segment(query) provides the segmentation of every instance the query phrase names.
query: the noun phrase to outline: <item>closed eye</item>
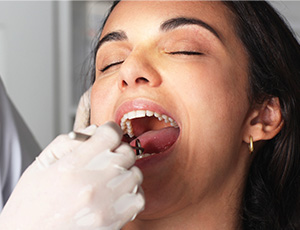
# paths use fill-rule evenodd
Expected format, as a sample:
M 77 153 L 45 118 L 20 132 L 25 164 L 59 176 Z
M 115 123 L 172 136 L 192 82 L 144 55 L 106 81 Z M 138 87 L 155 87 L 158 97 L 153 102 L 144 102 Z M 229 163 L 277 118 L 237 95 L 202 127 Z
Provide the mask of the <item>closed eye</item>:
M 123 63 L 125 61 L 117 61 L 119 62 L 114 62 L 110 64 L 105 66 L 104 68 L 100 69 L 101 72 L 105 72 L 107 70 L 112 67 Z
M 179 55 L 177 54 L 182 55 L 203 55 L 203 53 L 194 51 L 176 51 L 172 52 L 168 52 L 168 54 L 175 55 Z

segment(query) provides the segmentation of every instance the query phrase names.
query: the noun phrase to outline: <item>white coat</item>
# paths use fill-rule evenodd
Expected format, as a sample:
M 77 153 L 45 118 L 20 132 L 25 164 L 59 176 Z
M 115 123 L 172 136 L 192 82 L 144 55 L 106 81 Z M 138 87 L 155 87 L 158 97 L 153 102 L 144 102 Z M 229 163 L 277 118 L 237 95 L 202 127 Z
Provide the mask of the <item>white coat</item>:
M 3 83 L 0 77 L 0 213 L 22 173 L 40 152 L 41 150 L 33 136 L 18 112 L 7 95 Z

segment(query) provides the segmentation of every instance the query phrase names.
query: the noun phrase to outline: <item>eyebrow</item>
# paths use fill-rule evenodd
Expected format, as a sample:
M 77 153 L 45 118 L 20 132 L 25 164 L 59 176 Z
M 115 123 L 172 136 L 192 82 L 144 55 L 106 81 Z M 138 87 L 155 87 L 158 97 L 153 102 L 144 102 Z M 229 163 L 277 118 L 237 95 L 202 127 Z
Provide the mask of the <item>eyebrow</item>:
M 202 27 L 206 29 L 216 36 L 220 41 L 221 39 L 221 37 L 220 36 L 214 28 L 205 22 L 199 19 L 182 17 L 177 17 L 179 18 L 173 18 L 168 20 L 161 24 L 160 29 L 161 30 L 166 32 L 170 30 L 173 30 L 179 27 L 187 25 L 196 25 Z
M 109 33 L 104 36 L 98 43 L 96 49 L 97 50 L 99 49 L 102 44 L 107 42 L 114 41 L 121 41 L 126 40 L 128 39 L 126 33 L 123 31 L 115 31 L 110 33 Z
M 220 41 L 221 39 L 219 35 L 214 28 L 209 25 L 203 21 L 198 19 L 193 18 L 179 17 L 177 18 L 173 18 L 168 20 L 161 24 L 160 29 L 161 31 L 165 32 L 176 29 L 176 28 L 187 25 L 197 25 L 202 27 L 206 29 L 216 36 Z M 120 30 L 121 31 L 116 31 L 106 34 L 98 43 L 96 47 L 97 51 L 104 43 L 114 41 L 121 41 L 128 40 L 128 38 L 125 32 Z

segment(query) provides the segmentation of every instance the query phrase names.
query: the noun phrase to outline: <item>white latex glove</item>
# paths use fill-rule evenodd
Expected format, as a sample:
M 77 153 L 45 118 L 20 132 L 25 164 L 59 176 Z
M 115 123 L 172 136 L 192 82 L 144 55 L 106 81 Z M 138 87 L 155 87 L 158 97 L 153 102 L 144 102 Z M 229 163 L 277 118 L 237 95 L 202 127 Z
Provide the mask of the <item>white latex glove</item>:
M 83 229 L 100 230 L 119 229 L 134 217 L 139 212 L 143 209 L 145 201 L 140 188 L 138 188 L 142 181 L 142 175 L 139 169 L 133 165 L 135 161 L 135 155 L 131 147 L 126 143 L 121 143 L 122 131 L 115 123 L 110 122 L 98 127 L 92 125 L 82 132 L 94 135 L 84 142 L 72 140 L 66 135 L 62 135 L 57 138 L 44 150 L 33 164 L 26 170 L 0 216 L 0 229 L 13 230 L 79 230 Z
M 91 88 L 85 92 L 81 97 L 77 108 L 75 120 L 73 129 L 76 131 L 86 128 L 90 123 L 90 96 Z

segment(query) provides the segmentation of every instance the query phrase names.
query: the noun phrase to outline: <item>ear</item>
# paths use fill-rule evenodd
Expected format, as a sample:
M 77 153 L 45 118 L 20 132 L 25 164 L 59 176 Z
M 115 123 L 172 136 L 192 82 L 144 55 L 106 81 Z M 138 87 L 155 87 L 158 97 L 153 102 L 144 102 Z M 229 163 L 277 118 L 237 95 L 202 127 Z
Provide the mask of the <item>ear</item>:
M 277 135 L 280 131 L 283 125 L 283 123 L 280 105 L 279 99 L 277 98 L 272 98 L 267 100 L 262 104 L 251 109 L 246 119 L 245 127 L 243 137 L 244 142 L 249 143 L 250 136 L 252 136 L 254 142 L 262 140 L 267 140 L 271 139 Z

